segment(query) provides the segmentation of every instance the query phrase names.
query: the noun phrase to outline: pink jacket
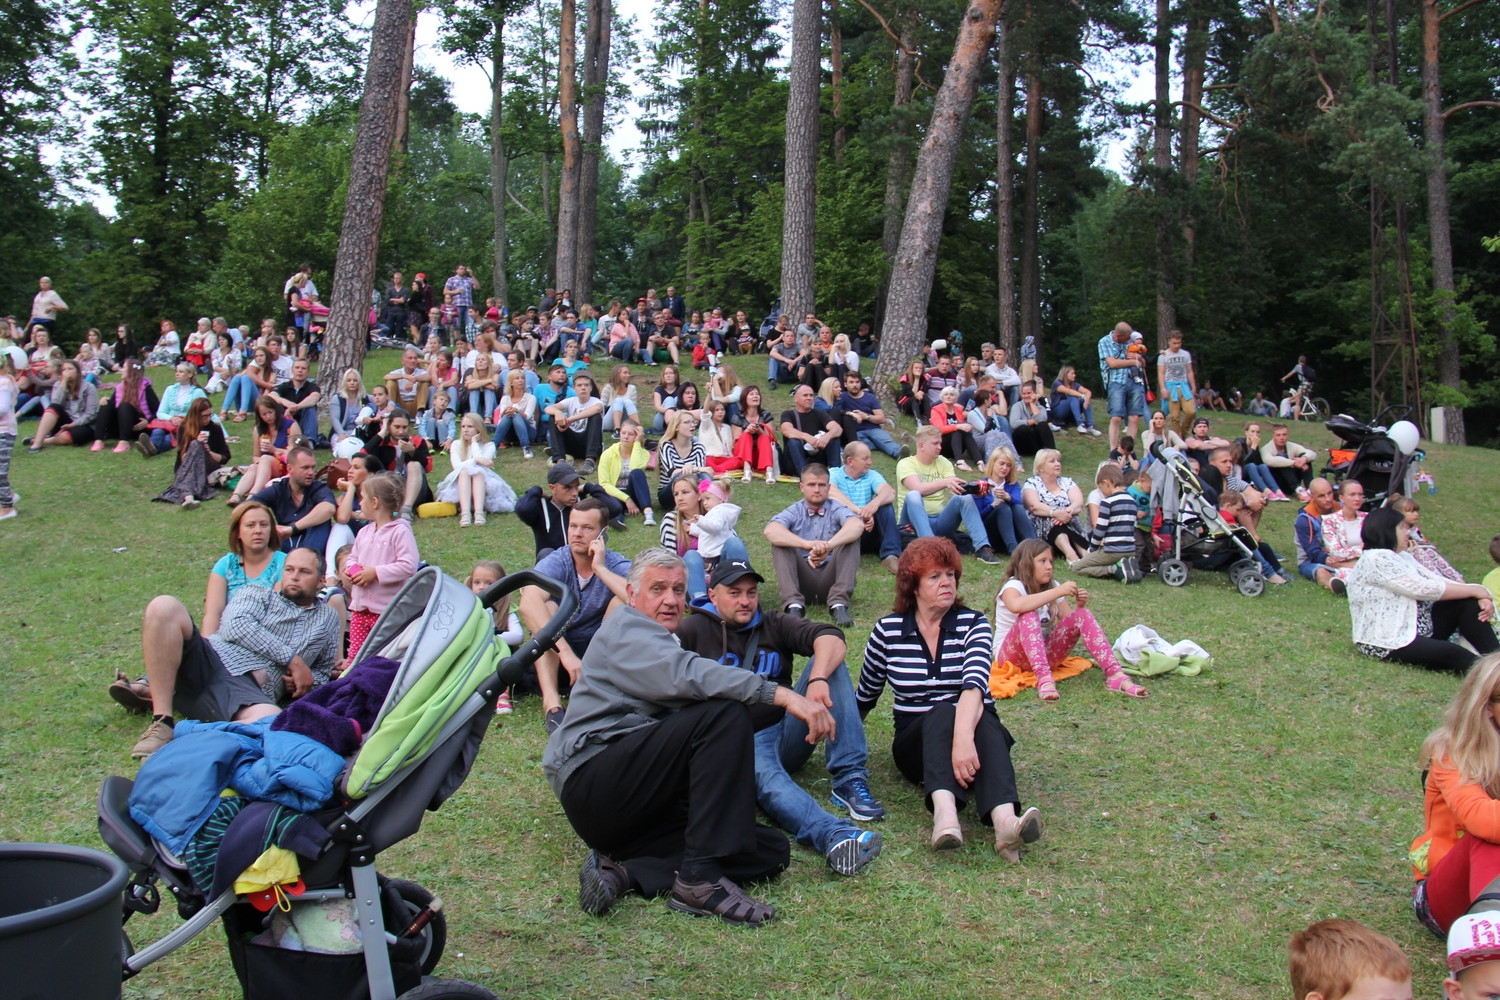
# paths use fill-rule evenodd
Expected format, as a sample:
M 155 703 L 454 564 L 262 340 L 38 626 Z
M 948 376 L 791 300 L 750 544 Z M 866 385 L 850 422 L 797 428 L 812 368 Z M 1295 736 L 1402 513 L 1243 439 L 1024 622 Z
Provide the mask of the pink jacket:
M 353 610 L 381 613 L 406 581 L 417 571 L 419 560 L 417 545 L 410 524 L 399 516 L 383 526 L 369 523 L 357 533 L 349 562 L 376 569 L 377 582 L 368 586 L 353 585 L 349 607 Z

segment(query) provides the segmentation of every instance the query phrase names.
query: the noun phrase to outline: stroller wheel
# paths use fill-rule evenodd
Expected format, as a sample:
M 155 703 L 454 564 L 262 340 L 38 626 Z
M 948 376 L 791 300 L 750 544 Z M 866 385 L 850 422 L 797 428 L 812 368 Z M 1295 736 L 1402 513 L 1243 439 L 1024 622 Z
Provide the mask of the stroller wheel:
M 1173 587 L 1181 587 L 1186 583 L 1189 575 L 1189 567 L 1182 559 L 1170 558 L 1162 561 L 1158 567 L 1158 573 L 1164 584 Z
M 1235 581 L 1236 586 L 1240 594 L 1247 597 L 1258 597 L 1264 592 L 1266 584 L 1265 578 L 1258 568 L 1243 571 Z
M 1238 588 L 1240 581 L 1242 575 L 1248 571 L 1259 569 L 1252 560 L 1245 559 L 1241 559 L 1232 564 L 1228 569 L 1228 574 L 1232 583 Z
M 420 961 L 422 975 L 429 975 L 436 967 L 443 954 L 446 944 L 446 913 L 440 909 L 419 934 L 425 939 L 425 947 Z M 400 897 L 407 911 L 401 918 L 403 923 L 408 922 L 429 905 L 434 898 L 433 894 L 417 883 L 399 879 L 387 879 L 386 888 L 393 889 Z M 458 996 L 467 994 L 453 994 Z
M 479 985 L 460 980 L 433 979 L 402 994 L 397 1000 L 499 1000 L 495 994 Z

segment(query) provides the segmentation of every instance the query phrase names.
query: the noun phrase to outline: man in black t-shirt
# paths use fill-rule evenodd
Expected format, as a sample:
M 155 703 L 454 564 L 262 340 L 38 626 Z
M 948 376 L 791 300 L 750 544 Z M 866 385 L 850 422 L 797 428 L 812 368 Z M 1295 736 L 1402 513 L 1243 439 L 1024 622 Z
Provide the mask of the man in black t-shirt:
M 318 423 L 317 408 L 321 395 L 317 385 L 309 379 L 309 361 L 302 357 L 292 362 L 291 380 L 278 384 L 269 396 L 285 408 L 286 414 L 297 421 L 302 434 L 311 441 L 315 441 L 318 434 Z
M 816 411 L 813 406 L 814 392 L 809 385 L 798 385 L 793 397 L 794 408 L 783 412 L 779 421 L 784 441 L 783 453 L 789 461 L 794 475 L 799 476 L 809 461 L 822 463 L 830 467 L 842 466 L 841 445 L 842 426 L 836 411 Z

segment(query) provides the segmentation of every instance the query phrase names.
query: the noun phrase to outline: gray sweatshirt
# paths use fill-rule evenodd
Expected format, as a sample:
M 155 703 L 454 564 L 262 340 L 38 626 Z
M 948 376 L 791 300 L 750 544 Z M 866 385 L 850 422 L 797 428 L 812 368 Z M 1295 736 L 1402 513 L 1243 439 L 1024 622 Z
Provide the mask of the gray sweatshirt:
M 633 608 L 623 607 L 607 618 L 583 658 L 580 680 L 573 688 L 565 721 L 549 740 L 541 766 L 555 793 L 560 794 L 572 772 L 615 740 L 656 722 L 673 711 L 693 703 L 721 697 L 751 705 L 773 704 L 776 694 L 777 682 L 740 668 L 719 663 L 684 650 L 673 633 Z

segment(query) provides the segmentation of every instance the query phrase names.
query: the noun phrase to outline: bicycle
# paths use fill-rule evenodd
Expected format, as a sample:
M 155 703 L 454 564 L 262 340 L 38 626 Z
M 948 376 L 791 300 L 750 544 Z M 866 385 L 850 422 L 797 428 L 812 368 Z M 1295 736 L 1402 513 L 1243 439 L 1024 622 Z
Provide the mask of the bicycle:
M 1327 400 L 1321 397 L 1311 397 L 1305 388 L 1301 395 L 1299 404 L 1293 414 L 1293 418 L 1299 420 L 1306 420 L 1325 421 L 1329 416 L 1331 411 Z

